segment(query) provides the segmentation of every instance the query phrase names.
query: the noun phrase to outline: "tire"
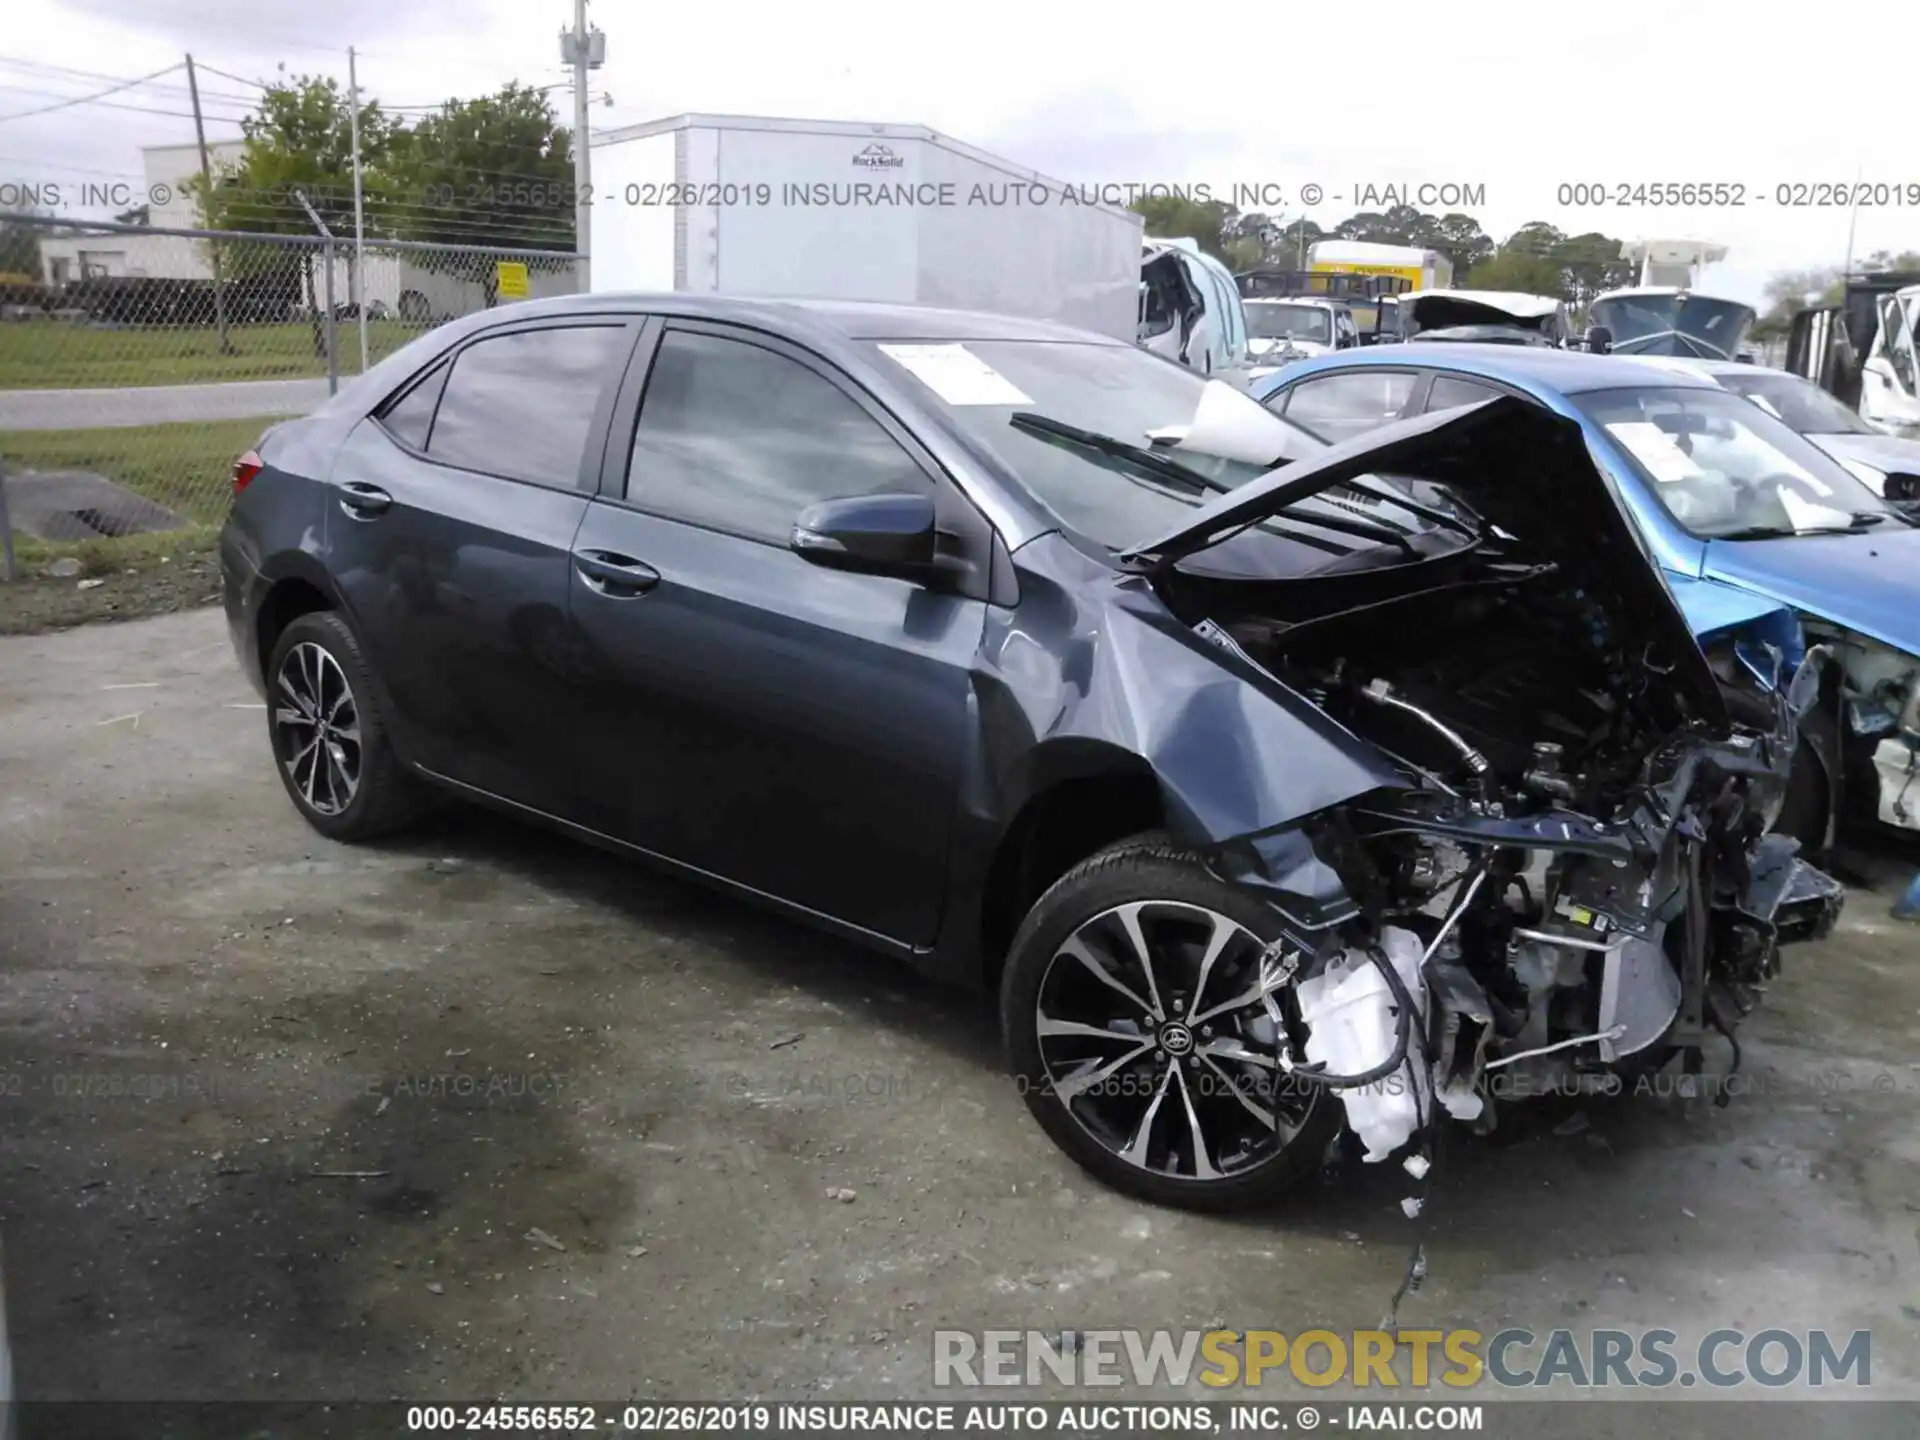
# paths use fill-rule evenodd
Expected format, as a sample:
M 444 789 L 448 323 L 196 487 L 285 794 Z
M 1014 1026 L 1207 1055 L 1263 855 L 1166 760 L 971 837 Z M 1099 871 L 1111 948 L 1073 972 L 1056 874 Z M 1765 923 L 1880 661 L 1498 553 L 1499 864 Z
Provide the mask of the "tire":
M 279 636 L 267 669 L 269 743 L 280 778 L 296 808 L 314 829 L 334 840 L 351 843 L 370 840 L 403 828 L 423 811 L 425 790 L 394 753 L 386 721 L 384 695 L 350 626 L 336 612 L 322 611 L 297 616 Z M 326 745 L 306 743 L 314 736 L 313 715 L 317 707 L 327 722 Z
M 1116 1190 L 1152 1203 L 1205 1212 L 1262 1206 L 1321 1168 L 1344 1120 L 1338 1096 L 1320 1086 L 1279 1080 L 1272 1067 L 1233 1060 L 1224 1051 L 1270 1055 L 1275 1033 L 1262 1004 L 1226 1005 L 1249 990 L 1263 949 L 1286 933 L 1269 907 L 1211 875 L 1197 857 L 1158 836 L 1141 836 L 1112 846 L 1075 866 L 1040 898 L 1017 931 L 1001 981 L 1001 1018 L 1012 1072 L 1040 1127 L 1081 1167 Z M 1128 940 L 1128 915 L 1155 961 L 1151 981 Z M 1302 1037 L 1289 988 L 1274 993 L 1296 1041 Z M 1203 954 L 1215 942 L 1221 947 L 1212 970 L 1204 970 Z M 1091 952 L 1107 975 L 1102 977 L 1078 957 Z M 1283 1137 L 1273 1132 L 1275 1110 L 1287 1118 Z M 1155 1000 L 1164 1023 L 1155 1025 L 1150 1011 Z

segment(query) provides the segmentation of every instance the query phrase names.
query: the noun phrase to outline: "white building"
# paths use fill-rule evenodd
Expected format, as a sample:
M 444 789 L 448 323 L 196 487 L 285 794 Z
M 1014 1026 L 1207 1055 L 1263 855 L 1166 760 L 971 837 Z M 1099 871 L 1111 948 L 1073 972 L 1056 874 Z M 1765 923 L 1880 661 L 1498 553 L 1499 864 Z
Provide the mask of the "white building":
M 40 244 L 43 281 L 55 286 L 88 277 L 153 276 L 182 279 L 211 279 L 211 269 L 202 247 L 182 237 L 105 232 L 92 235 L 47 237 Z M 144 147 L 142 152 L 145 192 L 149 197 L 164 186 L 165 203 L 149 205 L 149 223 L 156 227 L 193 228 L 199 224 L 196 200 L 187 186 L 200 175 L 199 149 L 195 144 Z M 216 173 L 224 165 L 237 163 L 244 153 L 244 141 L 223 141 L 208 145 L 208 158 Z
M 40 243 L 43 281 L 55 287 L 86 278 L 138 277 L 206 281 L 214 279 L 207 243 L 183 235 L 101 231 L 95 233 L 44 237 Z M 389 313 L 413 321 L 444 318 L 486 308 L 486 286 L 418 264 L 407 252 L 368 241 L 360 270 L 370 314 Z M 165 202 L 149 205 L 148 224 L 157 229 L 194 229 L 201 225 L 197 202 L 189 187 L 201 174 L 197 144 L 142 147 L 146 194 L 165 193 Z M 336 306 L 351 303 L 357 292 L 351 235 L 337 235 L 332 290 Z M 535 270 L 528 278 L 531 298 L 570 293 L 578 287 L 570 265 Z M 244 141 L 224 141 L 208 145 L 208 158 L 215 175 L 244 158 Z M 315 304 L 325 306 L 325 267 L 314 265 Z M 230 284 L 243 287 L 248 283 L 245 273 L 225 277 Z

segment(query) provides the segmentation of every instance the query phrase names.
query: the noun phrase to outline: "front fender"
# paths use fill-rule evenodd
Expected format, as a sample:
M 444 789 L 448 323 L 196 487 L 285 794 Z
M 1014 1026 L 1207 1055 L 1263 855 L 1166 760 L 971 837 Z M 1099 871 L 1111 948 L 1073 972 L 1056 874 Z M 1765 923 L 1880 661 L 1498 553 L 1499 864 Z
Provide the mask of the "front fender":
M 1025 798 L 1061 778 L 1136 767 L 1154 777 L 1169 831 L 1237 880 L 1292 897 L 1287 912 L 1315 926 L 1351 912 L 1351 901 L 1302 828 L 1306 821 L 1367 792 L 1408 783 L 1374 748 L 1234 652 L 1209 643 L 1168 611 L 1143 578 L 1119 576 L 1053 535 L 1022 548 L 1022 603 L 1018 610 L 992 612 L 974 681 L 983 739 L 978 806 L 1011 817 Z

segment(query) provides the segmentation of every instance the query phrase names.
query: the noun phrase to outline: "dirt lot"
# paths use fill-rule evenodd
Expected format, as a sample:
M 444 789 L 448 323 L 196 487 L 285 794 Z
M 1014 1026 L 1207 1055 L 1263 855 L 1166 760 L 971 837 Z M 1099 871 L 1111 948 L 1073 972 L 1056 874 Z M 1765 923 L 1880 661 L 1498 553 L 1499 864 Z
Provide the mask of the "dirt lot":
M 923 987 L 885 963 L 559 839 L 460 810 L 403 844 L 354 851 L 320 840 L 295 817 L 269 766 L 261 712 L 234 666 L 218 613 L 205 610 L 0 644 L 0 1202 L 19 1388 L 37 1398 L 893 1398 L 930 1395 L 933 1327 L 1366 1327 L 1383 1316 L 1417 1231 L 1398 1213 L 1402 1176 L 1356 1167 L 1251 1220 L 1204 1219 L 1144 1208 L 1096 1188 L 1046 1143 L 998 1068 L 995 1038 L 979 1004 Z M 1858 893 L 1833 940 L 1801 950 L 1744 1037 L 1756 1093 L 1731 1104 L 1625 1098 L 1593 1109 L 1584 1133 L 1554 1133 L 1566 1110 L 1451 1149 L 1426 1231 L 1432 1278 L 1402 1309 L 1403 1324 L 1667 1327 L 1692 1340 L 1717 1326 L 1872 1329 L 1874 1393 L 1920 1387 L 1920 932 L 1888 920 L 1885 888 Z

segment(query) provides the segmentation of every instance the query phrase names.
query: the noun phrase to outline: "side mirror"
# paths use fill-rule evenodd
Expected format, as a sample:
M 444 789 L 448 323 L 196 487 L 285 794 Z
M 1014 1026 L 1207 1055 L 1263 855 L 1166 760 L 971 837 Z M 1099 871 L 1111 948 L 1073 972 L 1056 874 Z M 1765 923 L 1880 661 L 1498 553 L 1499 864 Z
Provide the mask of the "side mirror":
M 1602 325 L 1590 327 L 1586 333 L 1586 348 L 1591 354 L 1608 354 L 1612 347 L 1613 339 L 1610 328 Z
M 790 535 L 790 549 L 808 561 L 825 568 L 919 580 L 930 578 L 937 568 L 937 524 L 934 503 L 927 495 L 903 493 L 834 499 L 804 509 Z

